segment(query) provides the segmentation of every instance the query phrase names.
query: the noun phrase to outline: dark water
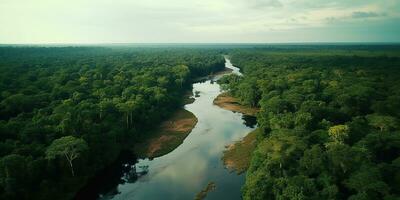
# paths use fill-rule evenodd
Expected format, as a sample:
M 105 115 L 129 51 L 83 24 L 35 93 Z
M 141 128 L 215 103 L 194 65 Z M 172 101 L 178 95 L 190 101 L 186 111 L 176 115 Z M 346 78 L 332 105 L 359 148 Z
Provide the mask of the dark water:
M 128 163 L 122 164 L 121 171 L 115 174 L 120 174 L 115 186 L 108 188 L 107 192 L 101 192 L 99 199 L 112 199 L 116 200 L 139 199 L 149 200 L 158 199 L 166 200 L 185 199 L 193 199 L 195 195 L 199 192 L 211 181 L 216 184 L 216 190 L 209 192 L 206 199 L 241 199 L 240 189 L 244 182 L 244 175 L 239 175 L 230 172 L 224 168 L 221 158 L 226 145 L 228 145 L 235 141 L 239 140 L 256 127 L 256 118 L 225 110 L 213 105 L 213 100 L 221 93 L 220 86 L 214 81 L 220 77 L 215 77 L 210 80 L 193 84 L 193 92 L 198 91 L 199 93 L 194 103 L 185 106 L 185 109 L 193 113 L 198 119 L 198 123 L 189 135 L 181 145 L 169 154 L 151 160 L 147 159 L 141 159 L 134 163 Z M 226 66 L 230 68 L 234 68 L 234 73 L 240 74 L 239 70 L 233 67 L 227 59 Z
M 248 115 L 244 115 L 242 116 L 243 122 L 243 124 L 251 128 L 255 128 L 257 124 L 257 118 L 253 116 Z

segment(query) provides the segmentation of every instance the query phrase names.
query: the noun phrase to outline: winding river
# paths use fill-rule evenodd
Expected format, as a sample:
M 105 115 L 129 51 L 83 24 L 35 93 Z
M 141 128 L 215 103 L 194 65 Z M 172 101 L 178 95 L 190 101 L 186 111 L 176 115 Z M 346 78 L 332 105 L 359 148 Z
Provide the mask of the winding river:
M 116 200 L 140 199 L 147 200 L 160 199 L 164 200 L 187 199 L 193 199 L 197 193 L 201 191 L 210 182 L 214 182 L 216 186 L 215 190 L 208 192 L 206 199 L 241 199 L 241 194 L 240 190 L 244 182 L 244 174 L 240 175 L 231 172 L 225 168 L 221 159 L 225 146 L 239 140 L 254 129 L 255 124 L 248 121 L 248 117 L 241 114 L 225 110 L 213 104 L 213 100 L 221 93 L 220 86 L 215 82 L 221 75 L 210 78 L 203 82 L 193 83 L 193 93 L 198 92 L 200 96 L 195 97 L 194 103 L 186 105 L 185 109 L 193 113 L 198 119 L 198 123 L 182 144 L 173 151 L 166 155 L 151 160 L 147 159 L 140 159 L 135 163 L 125 164 L 125 168 L 130 169 L 122 173 L 121 183 L 112 190 L 105 192 L 100 195 L 100 199 L 105 200 L 111 199 Z M 228 58 L 224 66 L 233 70 L 232 73 L 240 74 L 239 69 L 233 66 Z

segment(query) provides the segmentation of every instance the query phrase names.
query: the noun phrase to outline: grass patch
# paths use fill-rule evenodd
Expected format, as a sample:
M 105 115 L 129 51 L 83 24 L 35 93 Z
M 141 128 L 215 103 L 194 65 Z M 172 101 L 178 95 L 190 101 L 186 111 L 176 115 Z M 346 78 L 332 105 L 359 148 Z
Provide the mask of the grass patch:
M 203 190 L 196 194 L 195 198 L 193 199 L 197 200 L 201 200 L 205 198 L 210 191 L 215 190 L 216 186 L 214 182 L 209 182 L 205 188 Z
M 242 140 L 228 146 L 227 145 L 227 149 L 223 152 L 223 156 L 222 159 L 224 164 L 228 169 L 232 171 L 236 171 L 239 174 L 244 172 L 248 169 L 251 159 L 252 152 L 254 151 L 257 145 L 257 139 L 256 141 L 257 135 L 258 135 L 260 130 L 256 129 L 245 136 Z
M 153 158 L 158 157 L 166 154 L 172 151 L 180 145 L 188 135 L 197 123 L 198 120 L 194 114 L 182 108 L 176 111 L 169 119 L 161 123 L 161 125 L 154 130 L 149 133 L 149 137 L 142 139 L 139 143 L 135 145 L 134 150 L 137 154 L 140 159 L 146 157 Z
M 213 102 L 216 105 L 224 109 L 229 110 L 235 112 L 239 112 L 247 115 L 254 116 L 255 116 L 258 111 L 258 109 L 247 106 L 241 105 L 239 101 L 235 98 L 231 96 L 227 93 L 222 93 L 216 97 Z

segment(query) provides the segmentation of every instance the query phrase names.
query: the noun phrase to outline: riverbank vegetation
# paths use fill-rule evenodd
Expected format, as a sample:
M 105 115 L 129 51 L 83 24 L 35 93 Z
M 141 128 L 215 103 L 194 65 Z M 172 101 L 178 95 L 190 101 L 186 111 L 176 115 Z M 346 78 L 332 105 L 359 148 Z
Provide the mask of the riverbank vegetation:
M 192 113 L 182 108 L 180 108 L 164 121 L 161 123 L 162 124 L 151 133 L 144 136 L 144 138 L 138 138 L 135 146 L 134 151 L 139 158 L 153 158 L 161 156 L 166 154 L 170 152 L 180 145 L 189 134 L 196 124 L 198 120 Z
M 216 97 L 213 101 L 213 105 L 214 104 L 224 109 L 245 114 L 246 115 L 255 116 L 258 111 L 258 109 L 254 107 L 246 106 L 242 105 L 239 100 L 232 96 L 227 93 L 222 93 Z M 218 83 L 223 83 L 223 82 L 219 80 Z M 223 79 L 225 78 L 220 78 Z
M 223 156 L 222 159 L 226 168 L 239 174 L 240 174 L 246 171 L 249 167 L 253 151 L 254 151 L 257 146 L 257 135 L 261 133 L 259 129 L 257 129 L 249 133 L 242 139 L 232 144 L 227 146 L 227 149 L 223 152 Z
M 234 171 L 239 174 L 243 173 L 248 169 L 251 159 L 252 154 L 258 144 L 256 139 L 257 135 L 261 133 L 259 129 L 257 129 L 247 134 L 243 139 L 227 146 L 223 154 L 222 160 L 225 166 L 229 170 Z M 247 105 L 243 105 L 238 99 L 230 95 L 229 92 L 224 92 L 219 95 L 213 100 L 213 104 L 230 111 L 242 113 L 243 115 L 256 116 L 258 108 Z M 225 77 L 221 77 L 217 82 L 222 85 L 225 89 L 229 90 L 229 87 L 226 87 L 230 79 L 230 75 L 226 75 Z
M 157 125 L 182 105 L 184 95 L 190 87 L 193 79 L 224 69 L 224 58 L 213 49 L 146 48 L 58 47 L 0 47 L 0 199 L 72 199 L 77 191 L 97 172 L 116 160 L 122 149 L 129 149 L 140 138 L 147 137 Z
M 394 46 L 339 46 L 331 47 L 307 47 L 263 48 L 231 51 L 230 56 L 234 65 L 242 69 L 244 76 L 231 75 L 225 79 L 224 87 L 243 104 L 261 108 L 257 116 L 259 128 L 262 132 L 261 137 L 257 138 L 257 147 L 253 153 L 243 189 L 243 198 L 247 200 L 264 199 L 396 199 L 400 197 L 400 128 L 399 124 L 400 96 L 400 50 Z

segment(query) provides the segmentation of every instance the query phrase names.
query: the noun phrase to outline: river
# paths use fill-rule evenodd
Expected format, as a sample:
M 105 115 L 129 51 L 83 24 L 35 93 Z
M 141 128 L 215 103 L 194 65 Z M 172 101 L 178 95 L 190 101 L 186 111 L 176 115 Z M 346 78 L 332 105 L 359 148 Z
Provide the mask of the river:
M 197 193 L 201 191 L 210 182 L 214 182 L 216 186 L 215 190 L 209 192 L 206 199 L 241 199 L 241 188 L 244 183 L 244 174 L 238 175 L 229 171 L 225 168 L 221 159 L 225 146 L 239 140 L 254 129 L 255 124 L 248 121 L 248 117 L 241 114 L 225 110 L 213 104 L 213 100 L 221 93 L 220 87 L 215 81 L 221 76 L 215 76 L 205 81 L 193 84 L 193 93 L 198 92 L 200 96 L 195 97 L 195 101 L 191 104 L 185 105 L 185 109 L 193 113 L 198 119 L 198 123 L 182 144 L 173 151 L 163 156 L 152 159 L 141 159 L 132 164 L 125 164 L 124 167 L 129 169 L 121 175 L 122 182 L 110 191 L 104 192 L 100 195 L 100 199 L 105 200 L 111 199 L 116 200 L 141 199 L 146 200 L 160 199 L 164 200 L 187 199 L 193 199 Z M 226 58 L 225 66 L 233 70 L 232 73 L 240 74 L 239 69 L 235 67 L 231 64 L 230 60 Z

